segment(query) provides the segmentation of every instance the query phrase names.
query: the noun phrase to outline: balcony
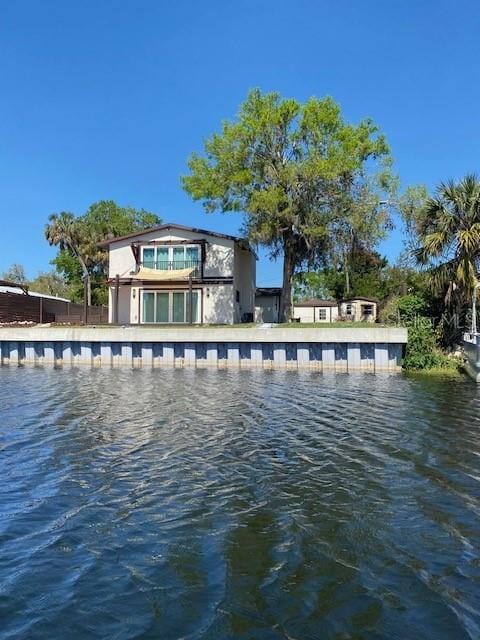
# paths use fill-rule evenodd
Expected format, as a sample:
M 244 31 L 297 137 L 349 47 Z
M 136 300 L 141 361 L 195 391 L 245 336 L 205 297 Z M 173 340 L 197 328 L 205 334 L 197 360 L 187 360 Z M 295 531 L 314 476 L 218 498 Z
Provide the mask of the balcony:
M 174 260 L 170 261 L 147 260 L 138 263 L 138 268 L 142 268 L 156 270 L 160 272 L 165 271 L 172 272 L 172 277 L 175 271 L 179 271 L 192 270 L 187 277 L 191 276 L 192 278 L 197 279 L 202 277 L 202 262 L 198 260 Z M 186 277 L 183 272 L 182 278 Z M 159 279 L 161 279 L 161 275 L 159 272 Z

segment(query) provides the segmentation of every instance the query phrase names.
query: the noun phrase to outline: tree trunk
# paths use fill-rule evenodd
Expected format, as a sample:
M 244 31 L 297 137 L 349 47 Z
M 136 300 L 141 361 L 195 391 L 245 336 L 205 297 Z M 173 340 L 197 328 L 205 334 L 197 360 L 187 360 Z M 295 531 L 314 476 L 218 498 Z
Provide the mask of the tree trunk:
M 295 266 L 295 251 L 292 243 L 287 240 L 284 243 L 283 281 L 280 307 L 279 322 L 289 322 L 292 316 L 292 304 L 293 278 Z
M 91 278 L 85 263 L 79 255 L 77 254 L 79 262 L 80 262 L 82 269 L 83 273 L 83 277 L 86 281 L 87 285 L 87 305 L 91 307 Z
M 79 253 L 75 247 L 73 242 L 68 242 L 67 240 L 67 245 L 70 249 L 79 262 L 81 266 L 83 274 L 83 278 L 87 283 L 87 305 L 91 307 L 91 277 L 85 262 L 82 258 Z
M 345 279 L 345 295 L 349 295 L 350 293 L 350 280 L 348 264 L 347 255 L 345 250 L 344 249 L 343 254 L 344 271 Z

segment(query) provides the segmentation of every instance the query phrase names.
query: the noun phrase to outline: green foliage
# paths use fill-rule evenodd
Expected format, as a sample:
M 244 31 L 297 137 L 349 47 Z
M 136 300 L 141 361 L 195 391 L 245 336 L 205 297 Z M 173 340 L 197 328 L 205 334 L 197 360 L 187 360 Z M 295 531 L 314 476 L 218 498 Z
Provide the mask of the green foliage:
M 418 294 L 412 293 L 404 296 L 394 296 L 390 298 L 384 306 L 379 316 L 381 322 L 389 324 L 394 324 L 411 325 L 418 318 L 424 316 L 428 308 L 428 303 L 426 299 Z
M 188 163 L 190 174 L 182 178 L 183 188 L 196 200 L 202 200 L 207 211 L 241 211 L 245 213 L 245 230 L 252 241 L 269 247 L 271 258 L 284 257 L 281 319 L 289 318 L 293 275 L 304 263 L 313 264 L 335 255 L 334 244 L 349 242 L 353 236 L 377 238 L 385 224 L 385 214 L 380 206 L 379 192 L 392 186 L 394 182 L 390 172 L 388 145 L 372 120 L 364 120 L 357 126 L 345 123 L 338 104 L 331 98 L 311 98 L 303 104 L 291 99 L 282 99 L 278 93 L 263 93 L 259 90 L 252 90 L 240 109 L 235 122 L 224 122 L 220 132 L 211 136 L 205 143 L 204 156 L 193 154 Z
M 437 337 L 430 321 L 424 318 L 420 318 L 408 327 L 408 341 L 403 365 L 404 369 L 409 370 L 448 369 L 459 367 L 456 360 L 449 358 L 438 349 L 437 344 Z
M 156 214 L 130 207 L 121 207 L 112 201 L 100 201 L 91 205 L 84 215 L 77 217 L 67 212 L 51 215 L 45 229 L 45 236 L 50 244 L 58 247 L 59 251 L 52 262 L 70 288 L 72 300 L 82 300 L 84 295 L 84 278 L 87 282 L 87 294 L 89 304 L 105 304 L 107 300 L 107 288 L 106 283 L 108 263 L 108 251 L 98 246 L 100 242 L 106 239 L 121 236 L 159 224 L 161 220 Z
M 324 273 L 318 272 L 302 272 L 294 275 L 294 301 L 299 301 L 310 298 L 314 298 L 327 299 L 331 298 L 332 294 L 327 282 L 327 277 Z
M 426 310 L 427 304 L 424 298 L 416 294 L 409 294 L 398 298 L 398 308 L 400 319 L 407 324 L 412 323 L 420 316 L 423 315 Z
M 435 292 L 444 296 L 446 304 L 465 304 L 471 301 L 473 291 L 476 284 L 480 258 L 480 182 L 476 175 L 468 175 L 457 183 L 452 180 L 439 185 L 434 196 L 426 200 L 424 204 L 418 211 L 414 221 L 417 240 L 415 255 L 419 263 L 428 269 L 431 285 Z

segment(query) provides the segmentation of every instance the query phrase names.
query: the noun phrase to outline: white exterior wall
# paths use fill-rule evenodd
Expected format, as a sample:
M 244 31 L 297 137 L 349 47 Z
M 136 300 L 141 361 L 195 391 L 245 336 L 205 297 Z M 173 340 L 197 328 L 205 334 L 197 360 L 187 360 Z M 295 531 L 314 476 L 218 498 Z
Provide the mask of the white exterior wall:
M 118 324 L 127 324 L 131 323 L 131 313 L 130 309 L 131 305 L 130 301 L 131 299 L 131 289 L 130 285 L 121 285 L 119 289 L 118 312 Z M 114 302 L 115 288 L 110 286 L 109 293 L 109 323 L 113 322 L 114 307 L 113 309 Z
M 233 284 L 213 284 L 211 285 L 203 285 L 204 294 L 203 297 L 203 314 L 204 322 L 208 324 L 233 324 L 235 321 L 235 311 L 234 307 L 235 291 Z
M 315 322 L 322 323 L 326 323 L 335 322 L 338 318 L 339 312 L 337 307 L 312 307 L 294 306 L 293 315 L 295 318 L 299 318 L 301 323 L 311 323 Z M 325 309 L 326 313 L 326 320 L 319 320 L 319 309 Z
M 256 283 L 256 259 L 252 252 L 241 248 L 237 244 L 234 254 L 234 291 L 235 317 L 235 322 L 240 323 L 244 313 L 254 314 Z M 236 303 L 236 291 L 239 291 L 240 297 L 240 302 Z

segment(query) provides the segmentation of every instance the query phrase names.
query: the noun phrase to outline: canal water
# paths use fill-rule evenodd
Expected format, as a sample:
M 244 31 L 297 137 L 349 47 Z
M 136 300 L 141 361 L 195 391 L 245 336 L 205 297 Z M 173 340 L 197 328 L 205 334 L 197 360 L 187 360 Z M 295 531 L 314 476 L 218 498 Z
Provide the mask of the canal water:
M 468 380 L 411 379 L 398 375 L 328 375 L 292 372 L 182 370 L 65 370 L 4 367 L 0 369 L 0 639 L 249 639 L 352 639 L 451 640 L 480 638 L 480 390 Z

